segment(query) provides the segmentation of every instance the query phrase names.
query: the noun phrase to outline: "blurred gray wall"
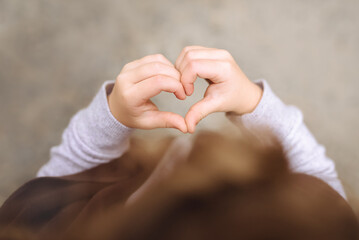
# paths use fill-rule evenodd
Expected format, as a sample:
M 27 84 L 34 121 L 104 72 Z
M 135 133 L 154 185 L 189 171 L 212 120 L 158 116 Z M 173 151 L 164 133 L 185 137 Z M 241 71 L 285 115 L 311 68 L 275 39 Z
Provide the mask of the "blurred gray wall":
M 359 84 L 358 71 L 359 59 L 359 1 L 355 0 L 220 0 L 183 0 L 179 1 L 151 0 L 0 0 L 0 203 L 13 191 L 27 180 L 33 178 L 38 168 L 49 159 L 49 149 L 60 142 L 61 134 L 73 114 L 88 104 L 104 80 L 115 78 L 125 63 L 152 53 L 163 53 L 173 62 L 184 46 L 193 44 L 228 49 L 244 71 L 251 79 L 266 78 L 274 90 L 285 102 L 296 105 L 303 110 L 307 124 L 319 141 L 327 147 L 328 155 L 334 159 L 348 192 L 359 195 L 359 98 L 358 94 Z M 184 115 L 189 107 L 202 96 L 205 85 L 198 80 L 195 96 L 184 103 L 179 103 L 170 95 L 163 94 L 155 99 L 161 109 L 172 110 Z M 200 124 L 200 128 L 214 128 L 228 124 L 222 114 L 214 114 Z

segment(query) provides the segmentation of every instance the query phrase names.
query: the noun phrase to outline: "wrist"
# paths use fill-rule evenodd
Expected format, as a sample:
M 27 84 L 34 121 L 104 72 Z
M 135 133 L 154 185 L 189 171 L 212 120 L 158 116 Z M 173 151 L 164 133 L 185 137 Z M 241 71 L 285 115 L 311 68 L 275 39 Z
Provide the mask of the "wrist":
M 258 85 L 252 82 L 249 82 L 248 86 L 244 87 L 245 91 L 241 94 L 238 95 L 241 96 L 241 99 L 236 101 L 240 104 L 238 106 L 233 112 L 238 115 L 242 115 L 246 114 L 251 113 L 255 110 L 261 100 L 263 93 L 263 89 Z
M 107 101 L 110 112 L 115 119 L 120 123 L 125 126 L 128 127 L 123 118 L 121 117 L 125 114 L 121 114 L 120 108 L 119 108 L 117 103 L 116 102 L 116 97 L 113 90 L 107 94 Z

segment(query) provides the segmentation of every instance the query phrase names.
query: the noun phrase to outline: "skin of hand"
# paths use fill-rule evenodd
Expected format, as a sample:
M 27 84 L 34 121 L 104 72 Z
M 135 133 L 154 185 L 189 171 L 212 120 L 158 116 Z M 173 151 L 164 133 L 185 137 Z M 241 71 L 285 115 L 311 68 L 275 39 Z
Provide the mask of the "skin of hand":
M 175 113 L 159 111 L 158 107 L 149 99 L 164 91 L 173 93 L 179 99 L 184 100 L 186 96 L 183 86 L 180 80 L 181 75 L 171 62 L 162 55 L 161 54 L 151 55 L 129 63 L 124 66 L 121 72 L 117 77 L 112 91 L 108 96 L 108 100 L 110 111 L 117 120 L 128 127 L 142 129 L 169 128 L 176 128 L 184 133 L 187 133 L 187 126 L 183 117 Z
M 254 111 L 262 96 L 262 90 L 260 87 L 249 80 L 239 67 L 229 52 L 225 50 L 211 48 L 207 48 L 199 46 L 188 46 L 183 49 L 176 61 L 175 66 L 181 74 L 180 80 L 185 90 L 187 96 L 193 95 L 194 87 L 194 83 L 198 77 L 202 78 L 207 80 L 209 84 L 204 95 L 204 98 L 192 106 L 186 114 L 185 119 L 187 126 L 188 132 L 193 133 L 199 121 L 211 113 L 216 112 L 232 112 L 236 114 L 241 115 Z

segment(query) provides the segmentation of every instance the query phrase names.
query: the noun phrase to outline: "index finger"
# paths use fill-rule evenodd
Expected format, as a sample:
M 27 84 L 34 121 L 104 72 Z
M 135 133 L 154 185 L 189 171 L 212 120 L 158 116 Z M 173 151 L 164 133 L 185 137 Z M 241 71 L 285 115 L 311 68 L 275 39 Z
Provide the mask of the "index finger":
M 184 60 L 183 59 L 187 52 L 192 50 L 199 49 L 206 49 L 205 47 L 199 46 L 186 46 L 188 47 L 183 48 L 175 63 L 175 67 L 178 68 L 179 68 L 180 63 Z
M 174 93 L 177 98 L 183 100 L 187 97 L 185 93 L 182 85 L 177 79 L 164 75 L 158 75 L 149 78 L 138 83 L 133 86 L 133 90 L 136 94 L 136 101 L 138 101 L 138 104 L 142 104 L 151 98 L 157 95 L 163 91 L 167 92 Z
M 155 54 L 153 55 L 149 55 L 137 60 L 131 62 L 126 64 L 123 68 L 122 71 L 125 72 L 131 70 L 132 70 L 148 63 L 155 62 L 159 62 L 170 66 L 174 66 L 164 55 L 160 54 Z
M 208 80 L 213 83 L 220 83 L 223 75 L 230 71 L 230 66 L 228 61 L 208 60 L 198 59 L 200 60 L 195 60 L 187 64 L 182 73 L 181 78 L 181 82 L 183 85 L 187 96 L 193 95 L 194 87 L 194 83 L 198 77 Z

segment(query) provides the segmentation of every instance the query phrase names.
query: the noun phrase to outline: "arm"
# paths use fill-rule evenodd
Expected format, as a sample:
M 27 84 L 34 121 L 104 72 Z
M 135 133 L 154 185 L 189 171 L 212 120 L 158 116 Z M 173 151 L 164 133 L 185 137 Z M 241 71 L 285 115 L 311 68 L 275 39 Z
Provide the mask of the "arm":
M 107 103 L 107 95 L 113 90 L 114 82 L 109 81 L 104 83 L 100 90 L 87 108 L 83 109 L 73 116 L 68 126 L 63 133 L 61 144 L 52 148 L 50 152 L 50 161 L 40 168 L 37 174 L 38 177 L 49 176 L 62 176 L 77 173 L 82 171 L 110 161 L 121 156 L 129 148 L 129 136 L 133 130 L 125 126 L 115 119 L 111 113 Z
M 205 93 L 204 98 L 191 107 L 185 118 L 189 132 L 194 132 L 196 126 L 199 121 L 209 114 L 215 112 L 227 112 L 234 122 L 241 122 L 247 128 L 258 135 L 263 128 L 269 128 L 276 136 L 282 145 L 289 161 L 289 165 L 293 171 L 313 175 L 323 180 L 332 187 L 345 198 L 345 193 L 336 172 L 334 162 L 326 156 L 324 147 L 318 144 L 303 122 L 303 118 L 301 113 L 297 108 L 284 105 L 279 98 L 275 96 L 265 81 L 255 84 L 249 80 L 236 63 L 232 56 L 225 50 L 216 49 L 197 46 L 191 46 L 183 49 L 176 62 L 176 66 L 181 73 L 181 81 L 184 86 L 187 95 L 193 94 L 193 84 L 198 76 L 208 80 L 209 85 Z
M 262 80 L 256 83 L 263 89 L 263 95 L 258 105 L 253 112 L 245 114 L 241 116 L 234 114 L 227 114 L 230 120 L 236 124 L 241 124 L 259 137 L 261 133 L 258 129 L 269 129 L 277 138 L 281 144 L 288 159 L 290 169 L 294 172 L 302 173 L 314 176 L 322 180 L 332 187 L 341 195 L 346 198 L 345 193 L 336 171 L 334 162 L 326 156 L 324 147 L 319 144 L 303 122 L 303 116 L 300 110 L 293 106 L 286 105 L 274 94 L 266 81 Z
M 106 82 L 103 86 L 90 105 L 76 114 L 71 120 L 69 125 L 63 134 L 62 141 L 60 145 L 51 149 L 51 156 L 50 161 L 41 168 L 37 175 L 38 177 L 47 176 L 60 176 L 72 174 L 85 170 L 110 161 L 121 156 L 128 148 L 129 136 L 133 129 L 151 129 L 163 127 L 177 128 L 183 132 L 188 131 L 184 119 L 179 115 L 174 113 L 159 111 L 156 105 L 149 99 L 157 95 L 162 91 L 173 92 L 177 98 L 184 99 L 185 95 L 183 87 L 179 79 L 180 74 L 168 60 L 161 55 L 152 55 L 132 62 L 125 65 L 121 72 L 117 77 L 115 82 Z

